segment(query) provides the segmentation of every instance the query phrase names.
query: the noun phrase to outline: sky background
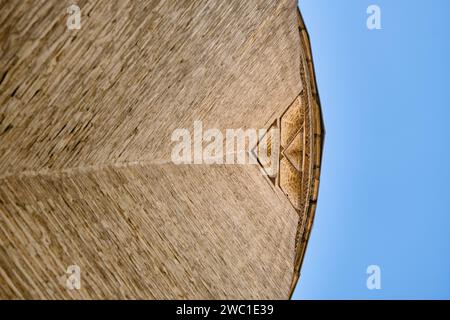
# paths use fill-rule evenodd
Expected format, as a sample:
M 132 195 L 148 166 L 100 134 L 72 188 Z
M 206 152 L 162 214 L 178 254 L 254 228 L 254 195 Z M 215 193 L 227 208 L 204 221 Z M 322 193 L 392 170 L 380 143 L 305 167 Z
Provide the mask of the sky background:
M 319 200 L 312 232 L 294 299 L 450 299 L 450 61 L 450 0 L 411 1 L 401 0 L 344 0 L 300 0 L 299 5 L 310 35 L 326 131 Z M 367 7 L 372 4 L 380 6 L 382 30 L 367 30 Z M 378 265 L 381 269 L 381 290 L 368 290 L 366 268 L 370 265 Z

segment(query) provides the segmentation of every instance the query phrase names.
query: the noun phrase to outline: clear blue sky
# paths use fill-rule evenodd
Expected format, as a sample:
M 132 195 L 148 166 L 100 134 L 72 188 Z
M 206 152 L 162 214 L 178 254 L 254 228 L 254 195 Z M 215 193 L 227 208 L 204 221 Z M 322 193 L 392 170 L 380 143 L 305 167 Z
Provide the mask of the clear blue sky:
M 450 57 L 450 0 L 411 1 L 403 0 L 300 0 L 299 4 L 310 34 L 327 135 L 326 136 L 318 207 L 311 237 L 294 299 L 432 299 L 450 298 Z M 381 7 L 382 30 L 369 31 L 366 26 L 366 9 L 371 3 Z M 368 290 L 366 286 L 366 267 L 373 264 L 381 267 L 381 290 Z

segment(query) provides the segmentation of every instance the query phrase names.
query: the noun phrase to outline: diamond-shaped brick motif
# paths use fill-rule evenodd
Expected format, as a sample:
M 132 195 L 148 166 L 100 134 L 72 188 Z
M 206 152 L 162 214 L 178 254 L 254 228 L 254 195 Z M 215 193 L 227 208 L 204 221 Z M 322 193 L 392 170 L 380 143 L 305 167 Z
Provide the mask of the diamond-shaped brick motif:
M 301 178 L 301 173 L 285 158 L 280 159 L 279 183 L 280 187 L 286 195 L 294 207 L 299 210 L 300 206 Z
M 303 140 L 304 136 L 302 130 L 300 130 L 297 134 L 292 140 L 288 146 L 284 151 L 284 155 L 291 163 L 295 168 L 296 170 L 300 172 L 302 167 L 303 157 L 303 146 L 304 142 Z
M 290 201 L 295 209 L 301 210 L 302 177 L 305 155 L 306 136 L 304 132 L 304 127 L 305 111 L 302 102 L 301 95 L 295 99 L 295 100 L 284 113 L 270 128 L 267 133 L 260 141 L 257 148 L 257 156 L 266 173 L 274 184 L 280 188 Z M 275 128 L 278 135 L 273 134 Z M 274 154 L 278 156 L 275 159 Z
M 299 130 L 302 123 L 302 119 L 304 118 L 302 107 L 301 99 L 298 97 L 285 112 L 281 118 L 280 123 L 281 121 L 281 147 L 286 148 L 290 142 Z

